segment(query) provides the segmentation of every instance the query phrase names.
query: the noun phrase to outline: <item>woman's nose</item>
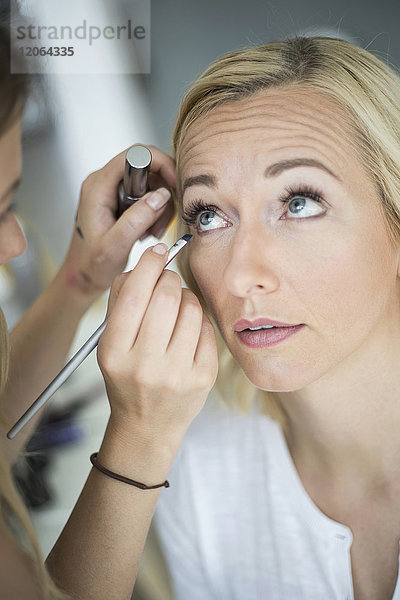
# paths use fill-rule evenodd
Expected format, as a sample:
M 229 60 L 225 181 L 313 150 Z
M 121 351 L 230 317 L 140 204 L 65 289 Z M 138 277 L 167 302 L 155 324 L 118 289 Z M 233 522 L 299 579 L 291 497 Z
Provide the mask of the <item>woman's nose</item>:
M 224 270 L 223 277 L 225 284 L 230 292 L 235 296 L 244 298 L 256 294 L 265 294 L 275 292 L 279 287 L 279 281 L 278 272 L 273 258 L 277 253 L 272 251 L 273 247 L 272 241 L 269 235 L 265 231 L 251 232 L 246 232 L 238 232 L 232 242 L 228 262 Z

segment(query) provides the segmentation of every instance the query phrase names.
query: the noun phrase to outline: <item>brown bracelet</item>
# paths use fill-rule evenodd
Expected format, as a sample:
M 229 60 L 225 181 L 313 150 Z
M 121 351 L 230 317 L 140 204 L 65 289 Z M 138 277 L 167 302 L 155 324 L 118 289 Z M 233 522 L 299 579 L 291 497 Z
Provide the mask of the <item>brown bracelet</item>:
M 154 489 L 162 487 L 171 487 L 167 480 L 160 484 L 149 486 L 145 484 L 128 478 L 113 472 L 109 470 L 102 465 L 97 461 L 98 452 L 91 454 L 90 459 L 92 465 L 104 474 L 110 477 L 122 482 L 139 488 L 145 490 L 150 489 Z

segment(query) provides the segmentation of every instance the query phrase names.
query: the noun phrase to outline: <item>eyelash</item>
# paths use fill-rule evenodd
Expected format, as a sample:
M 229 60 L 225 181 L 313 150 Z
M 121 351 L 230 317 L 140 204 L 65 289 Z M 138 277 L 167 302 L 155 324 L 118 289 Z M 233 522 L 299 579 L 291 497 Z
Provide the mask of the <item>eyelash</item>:
M 308 185 L 303 185 L 295 188 L 288 186 L 283 194 L 278 199 L 279 202 L 283 204 L 289 204 L 291 200 L 297 196 L 304 196 L 316 202 L 321 204 L 324 202 L 321 193 L 317 190 L 312 188 Z M 214 212 L 218 214 L 219 210 L 215 205 L 211 205 L 205 204 L 202 200 L 196 199 L 186 208 L 182 216 L 182 220 L 188 225 L 196 226 L 199 215 L 203 212 Z
M 197 220 L 199 215 L 203 212 L 218 212 L 218 208 L 214 205 L 207 205 L 202 200 L 196 199 L 186 208 L 182 216 L 182 220 L 189 225 L 196 225 Z

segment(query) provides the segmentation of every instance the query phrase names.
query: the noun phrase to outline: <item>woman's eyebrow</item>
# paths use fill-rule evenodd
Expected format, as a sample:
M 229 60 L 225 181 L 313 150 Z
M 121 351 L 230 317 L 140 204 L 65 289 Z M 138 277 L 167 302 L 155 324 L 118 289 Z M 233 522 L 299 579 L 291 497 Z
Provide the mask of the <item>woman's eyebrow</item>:
M 274 177 L 278 175 L 285 170 L 302 166 L 314 167 L 326 172 L 339 181 L 342 182 L 339 176 L 334 173 L 327 167 L 322 163 L 317 160 L 309 158 L 295 158 L 297 159 L 285 160 L 281 161 L 267 167 L 264 173 L 264 177 Z
M 315 159 L 307 158 L 295 158 L 297 159 L 286 160 L 282 160 L 267 167 L 263 175 L 268 178 L 280 175 L 283 171 L 294 168 L 304 166 L 317 168 L 326 172 L 337 180 L 342 183 L 342 179 L 321 162 Z M 195 185 L 203 185 L 212 188 L 217 188 L 217 181 L 215 176 L 207 174 L 199 174 L 185 179 L 182 188 L 182 196 L 186 189 Z
M 196 185 L 203 185 L 208 187 L 215 188 L 216 186 L 216 177 L 206 174 L 201 174 L 196 176 L 190 177 L 185 179 L 182 188 L 182 195 L 184 194 L 185 190 L 189 187 Z

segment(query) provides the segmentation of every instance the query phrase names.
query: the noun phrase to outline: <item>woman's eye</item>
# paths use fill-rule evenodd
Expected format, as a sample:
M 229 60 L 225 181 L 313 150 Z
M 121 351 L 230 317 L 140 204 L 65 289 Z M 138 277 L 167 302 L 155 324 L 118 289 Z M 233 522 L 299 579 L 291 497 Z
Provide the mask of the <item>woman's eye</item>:
M 217 212 L 217 208 L 213 206 L 207 206 L 201 201 L 196 201 L 192 204 L 184 209 L 182 217 L 183 221 L 200 233 L 216 229 L 229 227 L 230 223 Z
M 214 211 L 209 210 L 203 212 L 199 214 L 198 221 L 198 227 L 200 231 L 205 231 L 216 228 L 221 227 L 226 227 L 226 221 Z
M 321 200 L 317 198 L 310 198 L 301 194 L 284 201 L 287 205 L 287 210 L 282 218 L 287 219 L 295 219 L 312 217 L 325 213 L 326 209 L 321 204 Z

